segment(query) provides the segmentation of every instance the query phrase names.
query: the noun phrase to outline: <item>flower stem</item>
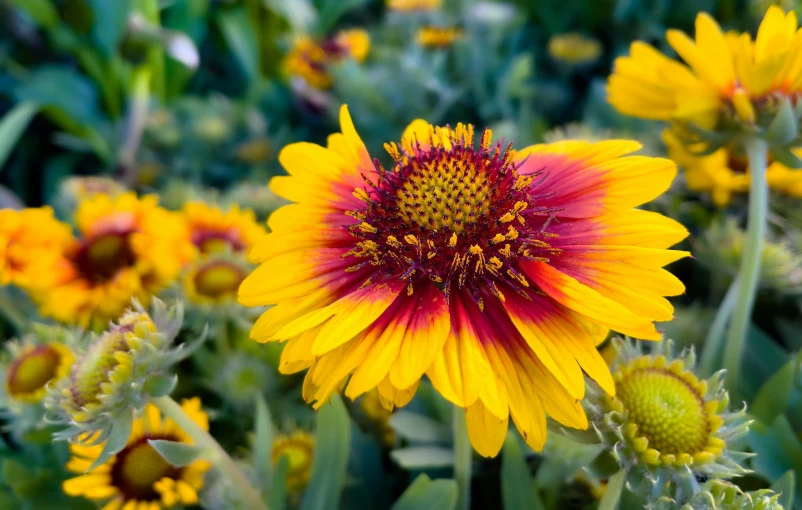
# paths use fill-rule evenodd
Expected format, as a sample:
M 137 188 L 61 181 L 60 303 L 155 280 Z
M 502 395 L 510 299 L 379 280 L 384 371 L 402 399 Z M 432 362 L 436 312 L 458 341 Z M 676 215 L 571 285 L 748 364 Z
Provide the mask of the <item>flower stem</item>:
M 212 463 L 227 479 L 234 487 L 236 491 L 249 510 L 268 510 L 267 504 L 263 502 L 258 492 L 251 485 L 243 473 L 230 457 L 210 434 L 194 422 L 185 412 L 178 403 L 168 396 L 153 398 L 152 403 L 159 408 L 165 417 L 171 419 L 199 446 L 209 451 Z
M 724 353 L 724 367 L 728 370 L 727 384 L 732 394 L 736 396 L 736 385 L 740 378 L 740 371 L 745 339 L 750 322 L 759 280 L 761 256 L 767 221 L 768 201 L 768 190 L 766 176 L 766 169 L 768 153 L 768 146 L 765 140 L 755 137 L 747 140 L 745 144 L 749 163 L 750 185 L 749 204 L 746 241 L 744 245 L 738 279 L 737 296 Z
M 472 466 L 472 447 L 468 436 L 466 420 L 466 410 L 458 406 L 453 406 L 452 422 L 454 446 L 454 477 L 458 486 L 458 501 L 456 510 L 470 510 Z
M 720 358 L 722 341 L 725 335 L 725 331 L 727 324 L 730 319 L 737 298 L 740 282 L 737 276 L 732 282 L 719 307 L 705 340 L 701 354 L 699 372 L 702 377 L 707 377 L 712 374 L 717 363 Z

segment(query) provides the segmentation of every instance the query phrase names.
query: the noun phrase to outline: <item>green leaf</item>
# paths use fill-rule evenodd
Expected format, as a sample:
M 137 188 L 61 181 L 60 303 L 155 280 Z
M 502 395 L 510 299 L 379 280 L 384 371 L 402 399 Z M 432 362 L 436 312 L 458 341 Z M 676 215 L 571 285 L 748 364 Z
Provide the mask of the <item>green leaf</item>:
M 43 28 L 50 30 L 55 28 L 60 24 L 60 19 L 56 8 L 51 0 L 12 0 L 12 4 L 26 12 L 37 24 Z
M 786 147 L 781 145 L 771 145 L 770 149 L 772 157 L 777 161 L 786 166 L 793 169 L 797 169 L 802 168 L 802 160 Z
M 18 104 L 4 116 L 0 123 L 0 171 L 13 150 L 13 149 L 38 109 L 38 106 L 33 102 L 23 102 Z
M 111 426 L 111 430 L 105 442 L 102 450 L 100 454 L 97 458 L 87 470 L 88 472 L 105 463 L 114 455 L 121 451 L 126 445 L 130 436 L 133 421 L 132 417 L 129 413 L 125 413 L 121 416 L 116 418 Z
M 454 457 L 452 449 L 432 446 L 421 446 L 419 447 L 412 447 L 393 450 L 389 455 L 397 464 L 406 469 L 417 469 L 438 468 L 451 467 L 454 463 Z
M 322 407 L 318 412 L 316 418 L 316 431 L 315 435 L 316 445 L 310 481 L 304 495 L 301 506 L 301 510 L 336 510 L 339 505 L 339 500 L 345 481 L 350 451 L 351 424 L 349 415 L 339 395 L 333 395 L 329 404 Z
M 427 509 L 452 510 L 456 507 L 458 491 L 457 485 L 454 480 L 437 480 L 433 481 L 425 474 L 421 474 L 414 481 L 404 492 L 398 500 L 392 505 L 391 510 L 410 510 Z
M 253 455 L 254 459 L 254 466 L 259 480 L 271 480 L 272 459 L 273 428 L 270 411 L 261 393 L 257 393 L 255 400 L 255 414 Z M 270 490 L 272 486 L 268 488 Z
M 625 470 L 621 470 L 610 478 L 605 491 L 599 503 L 598 510 L 616 510 L 626 481 L 627 472 Z
M 249 82 L 255 80 L 259 74 L 259 60 L 258 39 L 253 25 L 244 8 L 240 7 L 234 7 L 221 11 L 216 20 L 227 45 L 242 68 Z
M 793 470 L 797 477 L 802 471 L 802 446 L 787 418 L 783 415 L 779 415 L 770 427 L 759 422 L 755 422 L 746 437 L 748 443 L 751 449 L 756 455 L 752 460 L 752 468 L 759 474 L 773 483 L 781 479 L 789 470 Z M 802 495 L 800 491 L 800 484 L 796 482 L 794 498 L 797 501 L 802 501 Z
M 290 466 L 289 456 L 283 455 L 273 468 L 269 492 L 266 499 L 270 510 L 285 510 L 287 502 L 287 491 L 286 484 Z
M 765 424 L 773 423 L 777 416 L 784 413 L 788 406 L 794 384 L 798 361 L 794 358 L 788 362 L 777 372 L 763 384 L 749 409 L 753 416 Z
M 392 415 L 389 421 L 392 428 L 401 436 L 412 441 L 427 443 L 446 442 L 450 441 L 451 433 L 449 428 L 433 419 L 423 415 L 406 411 L 398 411 Z
M 24 465 L 17 461 L 12 459 L 7 459 L 3 462 L 2 471 L 3 482 L 13 488 L 34 482 L 35 478 L 34 476 Z
M 779 479 L 771 485 L 770 489 L 780 495 L 779 502 L 785 510 L 786 509 L 790 510 L 793 508 L 795 485 L 796 483 L 795 474 L 793 470 L 789 470 Z
M 164 440 L 148 440 L 148 443 L 170 464 L 175 467 L 183 467 L 188 465 L 203 457 L 205 452 L 203 448 L 197 445 L 180 442 Z
M 21 82 L 14 92 L 17 101 L 29 101 L 39 104 L 45 113 L 64 128 L 73 132 L 80 131 L 81 126 L 90 126 L 98 122 L 102 118 L 98 108 L 97 97 L 97 92 L 93 83 L 73 69 L 65 65 L 45 65 L 32 70 L 25 81 Z
M 265 7 L 285 20 L 292 27 L 294 32 L 301 33 L 309 33 L 317 19 L 317 13 L 309 0 L 295 0 L 291 2 L 283 0 L 263 0 Z
M 172 392 L 176 385 L 178 380 L 177 375 L 161 374 L 157 374 L 150 377 L 145 381 L 144 388 L 144 392 L 154 397 L 160 397 L 169 395 Z
M 119 43 L 125 33 L 128 16 L 131 8 L 130 4 L 130 0 L 116 0 L 112 1 L 104 0 L 86 0 L 94 13 L 92 32 L 92 36 L 96 43 L 96 46 L 104 56 L 109 57 L 116 54 Z
M 544 508 L 535 491 L 530 470 L 526 461 L 517 436 L 512 432 L 508 433 L 503 446 L 501 470 L 501 491 L 504 510 L 540 510 Z
M 787 98 L 782 98 L 779 110 L 767 129 L 765 139 L 772 144 L 786 145 L 796 138 L 798 133 L 798 126 L 796 117 L 790 102 Z

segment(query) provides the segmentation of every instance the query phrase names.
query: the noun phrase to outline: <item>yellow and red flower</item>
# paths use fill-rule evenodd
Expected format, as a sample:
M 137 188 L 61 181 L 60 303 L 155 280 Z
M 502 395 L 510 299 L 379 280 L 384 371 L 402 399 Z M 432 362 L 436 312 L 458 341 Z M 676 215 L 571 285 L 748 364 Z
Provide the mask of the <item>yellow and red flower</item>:
M 239 205 L 234 205 L 224 212 L 220 207 L 200 202 L 189 202 L 184 205 L 183 214 L 188 226 L 190 238 L 197 251 L 203 255 L 228 251 L 247 253 L 265 233 L 264 227 L 257 222 L 254 212 L 248 209 L 240 209 Z
M 190 444 L 194 441 L 170 419 L 163 419 L 159 410 L 150 403 L 145 409 L 143 416 L 134 420 L 127 445 L 108 461 L 87 472 L 96 459 L 101 455 L 105 443 L 91 445 L 71 444 L 72 457 L 66 466 L 69 471 L 79 475 L 63 482 L 63 491 L 70 496 L 81 496 L 94 501 L 106 501 L 103 510 L 131 510 L 138 509 L 159 510 L 198 504 L 198 492 L 203 485 L 203 475 L 212 466 L 205 460 L 195 461 L 184 467 L 173 467 L 149 444 L 148 440 L 166 440 Z M 198 426 L 208 431 L 208 417 L 201 407 L 200 399 L 194 398 L 182 401 L 181 407 Z
M 653 321 L 670 320 L 673 308 L 664 296 L 681 294 L 685 286 L 662 267 L 689 254 L 665 249 L 686 237 L 686 228 L 658 214 L 634 208 L 665 192 L 677 172 L 670 160 L 628 155 L 641 147 L 637 142 L 618 140 L 595 143 L 571 141 L 527 147 L 519 152 L 491 141 L 491 132 L 485 129 L 475 147 L 473 126 L 435 127 L 416 119 L 404 132 L 400 145 L 385 145 L 395 163 L 390 171 L 374 164 L 344 107 L 340 117 L 342 132 L 330 135 L 327 147 L 302 142 L 287 146 L 278 157 L 290 176 L 273 178 L 271 188 L 294 203 L 277 210 L 267 222 L 272 231 L 251 253 L 261 264 L 240 286 L 239 302 L 251 306 L 273 305 L 255 324 L 250 335 L 258 341 L 287 341 L 279 368 L 284 374 L 308 369 L 302 395 L 318 408 L 341 388 L 352 399 L 376 387 L 389 407 L 405 405 L 412 397 L 424 372 L 443 396 L 466 410 L 469 435 L 475 448 L 484 456 L 496 455 L 504 440 L 510 414 L 530 446 L 540 450 L 546 440 L 546 414 L 566 425 L 583 429 L 588 424 L 579 402 L 585 394 L 584 371 L 611 394 L 616 390 L 607 365 L 595 348 L 612 329 L 637 338 L 659 340 Z
M 311 87 L 322 90 L 330 88 L 333 83 L 332 78 L 328 71 L 328 66 L 349 57 L 359 62 L 365 61 L 370 48 L 370 39 L 367 31 L 360 29 L 349 29 L 341 31 L 322 42 L 318 42 L 307 36 L 300 37 L 296 40 L 292 49 L 285 59 L 284 68 L 289 75 L 302 77 Z
M 51 268 L 52 280 L 46 288 L 33 292 L 33 297 L 40 303 L 40 313 L 63 323 L 99 327 L 120 316 L 134 297 L 146 304 L 152 295 L 176 279 L 183 264 L 192 257 L 192 248 L 185 226 L 178 216 L 159 207 L 155 196 L 138 197 L 131 192 L 114 197 L 99 194 L 81 203 L 76 212 L 77 229 L 80 235 L 61 251 L 57 263 Z
M 45 395 L 48 384 L 60 380 L 67 375 L 74 361 L 74 357 L 69 347 L 57 342 L 38 344 L 31 341 L 25 341 L 19 344 L 11 342 L 7 347 L 12 357 L 5 370 L 5 384 L 6 394 L 13 403 L 35 403 L 41 401 Z
M 310 481 L 315 447 L 315 438 L 307 432 L 298 430 L 290 434 L 277 436 L 272 445 L 272 461 L 275 465 L 284 457 L 288 458 L 287 490 L 293 494 L 299 494 Z
M 46 284 L 52 273 L 46 269 L 52 266 L 61 251 L 73 241 L 70 227 L 56 219 L 50 207 L 19 210 L 4 209 L 0 211 L 0 285 L 14 284 L 29 289 L 39 288 Z
M 802 90 L 802 33 L 798 28 L 797 15 L 792 11 L 786 15 L 780 7 L 769 7 L 754 41 L 749 34 L 723 33 L 714 19 L 706 13 L 700 13 L 696 19 L 696 41 L 677 30 L 668 30 L 667 35 L 668 42 L 686 64 L 670 59 L 648 44 L 638 41 L 631 44 L 630 55 L 616 60 L 608 88 L 610 102 L 622 113 L 638 117 L 661 120 L 691 120 L 704 127 L 713 127 L 724 112 L 735 115 L 744 121 L 755 121 L 756 108 L 778 97 L 798 98 Z

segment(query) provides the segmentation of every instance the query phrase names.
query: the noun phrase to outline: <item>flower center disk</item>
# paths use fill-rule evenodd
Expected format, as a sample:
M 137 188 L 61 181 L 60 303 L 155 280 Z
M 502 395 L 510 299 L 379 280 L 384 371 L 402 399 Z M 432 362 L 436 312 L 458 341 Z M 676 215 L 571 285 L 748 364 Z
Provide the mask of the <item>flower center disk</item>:
M 99 282 L 110 280 L 123 268 L 133 266 L 136 260 L 136 256 L 130 244 L 130 237 L 133 232 L 111 232 L 86 240 L 76 253 L 76 262 L 79 269 L 90 281 Z
M 146 436 L 122 450 L 117 456 L 117 460 L 112 469 L 112 483 L 119 488 L 126 499 L 133 499 L 151 501 L 160 499 L 158 492 L 153 488 L 153 484 L 164 477 L 178 478 L 181 469 L 171 466 L 147 441 L 151 439 L 176 439 L 161 437 L 150 437 Z
M 668 370 L 653 368 L 647 368 L 634 371 L 617 384 L 617 396 L 628 410 L 630 419 L 638 425 L 638 435 L 648 439 L 650 447 L 663 454 L 695 453 L 704 449 L 710 431 L 710 427 L 703 397 L 683 379 Z
M 13 395 L 22 394 L 32 392 L 44 387 L 49 381 L 55 377 L 61 360 L 59 353 L 49 346 L 39 346 L 21 356 L 11 364 L 7 378 L 8 391 Z
M 240 284 L 247 276 L 243 269 L 233 264 L 222 261 L 215 261 L 200 267 L 194 277 L 194 283 L 199 294 L 209 297 L 218 298 L 235 295 Z

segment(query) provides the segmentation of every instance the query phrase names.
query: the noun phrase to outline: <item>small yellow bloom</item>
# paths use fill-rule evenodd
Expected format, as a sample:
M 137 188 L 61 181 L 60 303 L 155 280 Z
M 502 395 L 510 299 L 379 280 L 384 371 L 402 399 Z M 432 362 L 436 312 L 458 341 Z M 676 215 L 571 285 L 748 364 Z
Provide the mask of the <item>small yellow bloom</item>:
M 67 470 L 78 475 L 63 482 L 63 491 L 68 495 L 105 503 L 104 510 L 140 509 L 157 510 L 196 505 L 198 501 L 198 491 L 202 488 L 204 475 L 211 466 L 208 461 L 200 460 L 183 467 L 173 467 L 149 444 L 148 440 L 167 440 L 189 444 L 193 443 L 192 439 L 170 419 L 164 420 L 156 406 L 148 404 L 142 416 L 133 421 L 130 437 L 125 447 L 105 463 L 87 472 L 92 463 L 101 455 L 104 443 L 92 445 L 76 444 L 71 445 L 72 456 L 66 466 Z M 180 406 L 198 426 L 208 431 L 208 418 L 198 398 L 183 400 Z
M 416 37 L 419 44 L 424 47 L 429 48 L 444 48 L 449 47 L 462 38 L 464 34 L 462 29 L 454 27 L 446 27 L 426 26 L 419 29 Z
M 287 479 L 287 488 L 289 492 L 297 494 L 305 488 L 310 479 L 315 446 L 315 439 L 310 433 L 299 430 L 289 435 L 282 435 L 275 438 L 272 448 L 272 454 L 273 464 L 278 463 L 281 458 L 285 456 L 289 459 L 289 469 Z
M 186 272 L 183 278 L 183 284 L 187 299 L 190 303 L 202 305 L 219 305 L 227 303 L 236 303 L 236 297 L 239 286 L 248 274 L 252 267 L 243 260 L 239 260 L 233 257 L 219 256 L 212 256 L 193 263 Z
M 550 56 L 556 60 L 570 64 L 577 65 L 590 63 L 595 61 L 601 56 L 603 49 L 598 40 L 574 32 L 552 36 L 548 42 L 548 51 Z
M 45 394 L 49 383 L 59 381 L 67 375 L 74 361 L 74 357 L 70 349 L 62 344 L 54 342 L 38 345 L 28 340 L 20 345 L 16 344 L 9 348 L 12 358 L 6 370 L 5 377 L 6 392 L 12 401 L 23 403 L 35 403 L 41 401 Z
M 403 12 L 422 11 L 432 11 L 437 10 L 442 6 L 443 0 L 386 0 L 386 4 L 387 8 L 393 11 Z
M 266 233 L 265 228 L 256 221 L 254 212 L 248 209 L 242 209 L 236 204 L 231 206 L 226 210 L 214 205 L 193 201 L 185 204 L 182 211 L 183 216 L 186 222 L 192 244 L 201 255 L 230 251 L 247 253 Z
M 307 36 L 300 37 L 296 40 L 292 49 L 285 58 L 284 67 L 288 75 L 301 77 L 313 88 L 323 90 L 330 88 L 333 84 L 332 78 L 328 71 L 328 66 L 348 58 L 352 58 L 358 62 L 364 61 L 370 49 L 370 39 L 368 33 L 361 29 L 351 29 L 341 31 L 320 43 Z

